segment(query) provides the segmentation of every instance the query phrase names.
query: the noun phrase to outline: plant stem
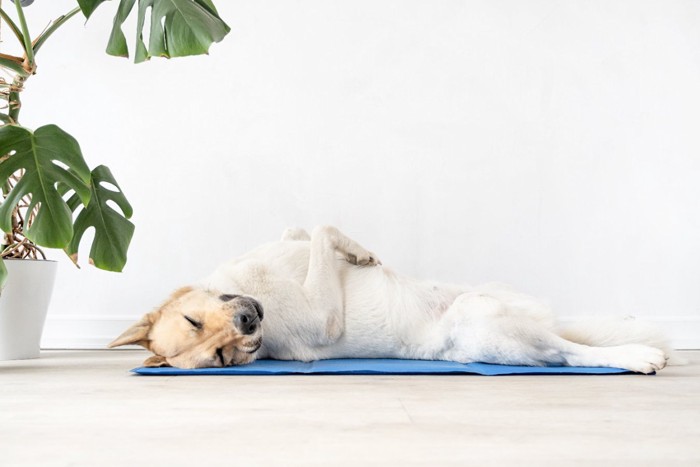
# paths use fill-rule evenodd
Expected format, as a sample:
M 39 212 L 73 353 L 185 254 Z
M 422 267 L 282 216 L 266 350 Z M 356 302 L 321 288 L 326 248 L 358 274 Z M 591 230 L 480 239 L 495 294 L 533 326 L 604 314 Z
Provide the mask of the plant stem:
M 76 8 L 54 20 L 48 29 L 35 39 L 33 48 L 35 55 L 43 44 L 48 38 L 54 32 L 68 20 L 76 14 L 81 11 L 80 7 L 76 7 Z
M 21 109 L 21 101 L 20 94 L 23 89 L 27 77 L 19 74 L 17 74 L 14 79 L 10 90 L 9 97 L 9 106 L 8 117 L 12 120 L 13 124 L 18 122 L 18 116 Z
M 5 21 L 17 38 L 21 44 L 24 49 L 24 45 L 25 46 L 22 34 L 18 27 L 5 11 L 0 7 L 0 17 Z
M 0 53 L 0 66 L 3 66 L 17 73 L 26 74 L 26 72 L 23 67 L 23 61 L 21 57 L 17 57 Z
M 14 2 L 15 4 L 19 20 L 22 31 L 23 41 L 26 57 L 25 70 L 30 73 L 34 72 L 35 65 L 34 60 L 34 53 L 33 48 L 31 42 L 31 38 L 21 4 L 20 4 L 19 0 Z

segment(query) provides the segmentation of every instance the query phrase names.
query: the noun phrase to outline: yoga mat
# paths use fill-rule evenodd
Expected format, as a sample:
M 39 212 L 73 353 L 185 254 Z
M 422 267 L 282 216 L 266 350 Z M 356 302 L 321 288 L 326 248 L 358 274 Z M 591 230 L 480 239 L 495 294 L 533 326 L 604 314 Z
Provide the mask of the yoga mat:
M 541 367 L 498 365 L 479 363 L 460 364 L 455 362 L 416 360 L 386 359 L 333 359 L 308 362 L 273 360 L 258 360 L 250 364 L 220 368 L 183 369 L 169 367 L 153 368 L 136 368 L 130 371 L 140 375 L 168 376 L 179 375 L 300 375 L 314 374 L 323 375 L 391 375 L 406 374 L 410 375 L 427 374 L 435 375 L 440 374 L 514 375 L 519 374 L 540 375 L 551 374 L 555 375 L 572 374 L 629 374 L 634 372 L 625 369 L 596 367 Z

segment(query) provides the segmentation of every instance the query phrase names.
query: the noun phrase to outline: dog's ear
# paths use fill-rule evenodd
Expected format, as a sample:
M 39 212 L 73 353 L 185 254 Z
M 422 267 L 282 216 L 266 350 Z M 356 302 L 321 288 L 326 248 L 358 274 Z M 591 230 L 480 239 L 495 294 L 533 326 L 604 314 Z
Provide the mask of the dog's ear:
M 174 291 L 168 299 L 161 307 L 162 308 L 166 305 L 175 300 L 194 290 L 194 288 L 190 286 L 184 286 Z
M 150 350 L 148 336 L 153 323 L 152 314 L 151 312 L 143 317 L 140 321 L 131 326 L 107 346 L 108 348 L 112 348 L 125 345 L 140 345 Z
M 147 314 L 138 322 L 133 325 L 125 331 L 106 347 L 111 348 L 126 345 L 141 345 L 150 351 L 150 342 L 148 338 L 152 325 L 156 322 L 157 316 L 166 306 L 194 289 L 191 287 L 183 287 L 176 290 L 161 307 L 157 310 Z
M 165 367 L 169 367 L 171 366 L 167 361 L 166 357 L 161 356 L 157 355 L 153 355 L 144 361 L 143 366 L 148 368 Z

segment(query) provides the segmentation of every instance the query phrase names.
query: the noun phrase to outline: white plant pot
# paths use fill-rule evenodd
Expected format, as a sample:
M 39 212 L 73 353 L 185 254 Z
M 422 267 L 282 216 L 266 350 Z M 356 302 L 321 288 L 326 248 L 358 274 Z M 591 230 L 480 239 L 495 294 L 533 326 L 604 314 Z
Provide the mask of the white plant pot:
M 15 260 L 9 259 L 4 261 L 8 271 L 8 278 L 0 296 L 0 360 L 9 360 L 38 358 L 40 351 L 40 341 L 49 304 L 57 268 L 57 262 L 42 260 Z

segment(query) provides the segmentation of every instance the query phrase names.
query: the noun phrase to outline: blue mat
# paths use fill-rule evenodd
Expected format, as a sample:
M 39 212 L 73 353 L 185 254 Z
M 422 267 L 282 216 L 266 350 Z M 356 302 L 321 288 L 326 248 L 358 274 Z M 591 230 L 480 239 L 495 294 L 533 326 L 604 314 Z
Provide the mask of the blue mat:
M 406 374 L 410 375 L 427 374 L 459 374 L 504 375 L 526 374 L 535 375 L 552 374 L 556 375 L 569 374 L 627 374 L 634 373 L 626 369 L 594 367 L 538 367 L 497 365 L 481 363 L 462 364 L 454 362 L 438 361 L 387 359 L 334 359 L 309 362 L 272 360 L 259 360 L 247 365 L 218 368 L 183 369 L 169 367 L 155 368 L 136 368 L 131 371 L 140 375 L 261 375 L 330 374 L 347 375 Z

